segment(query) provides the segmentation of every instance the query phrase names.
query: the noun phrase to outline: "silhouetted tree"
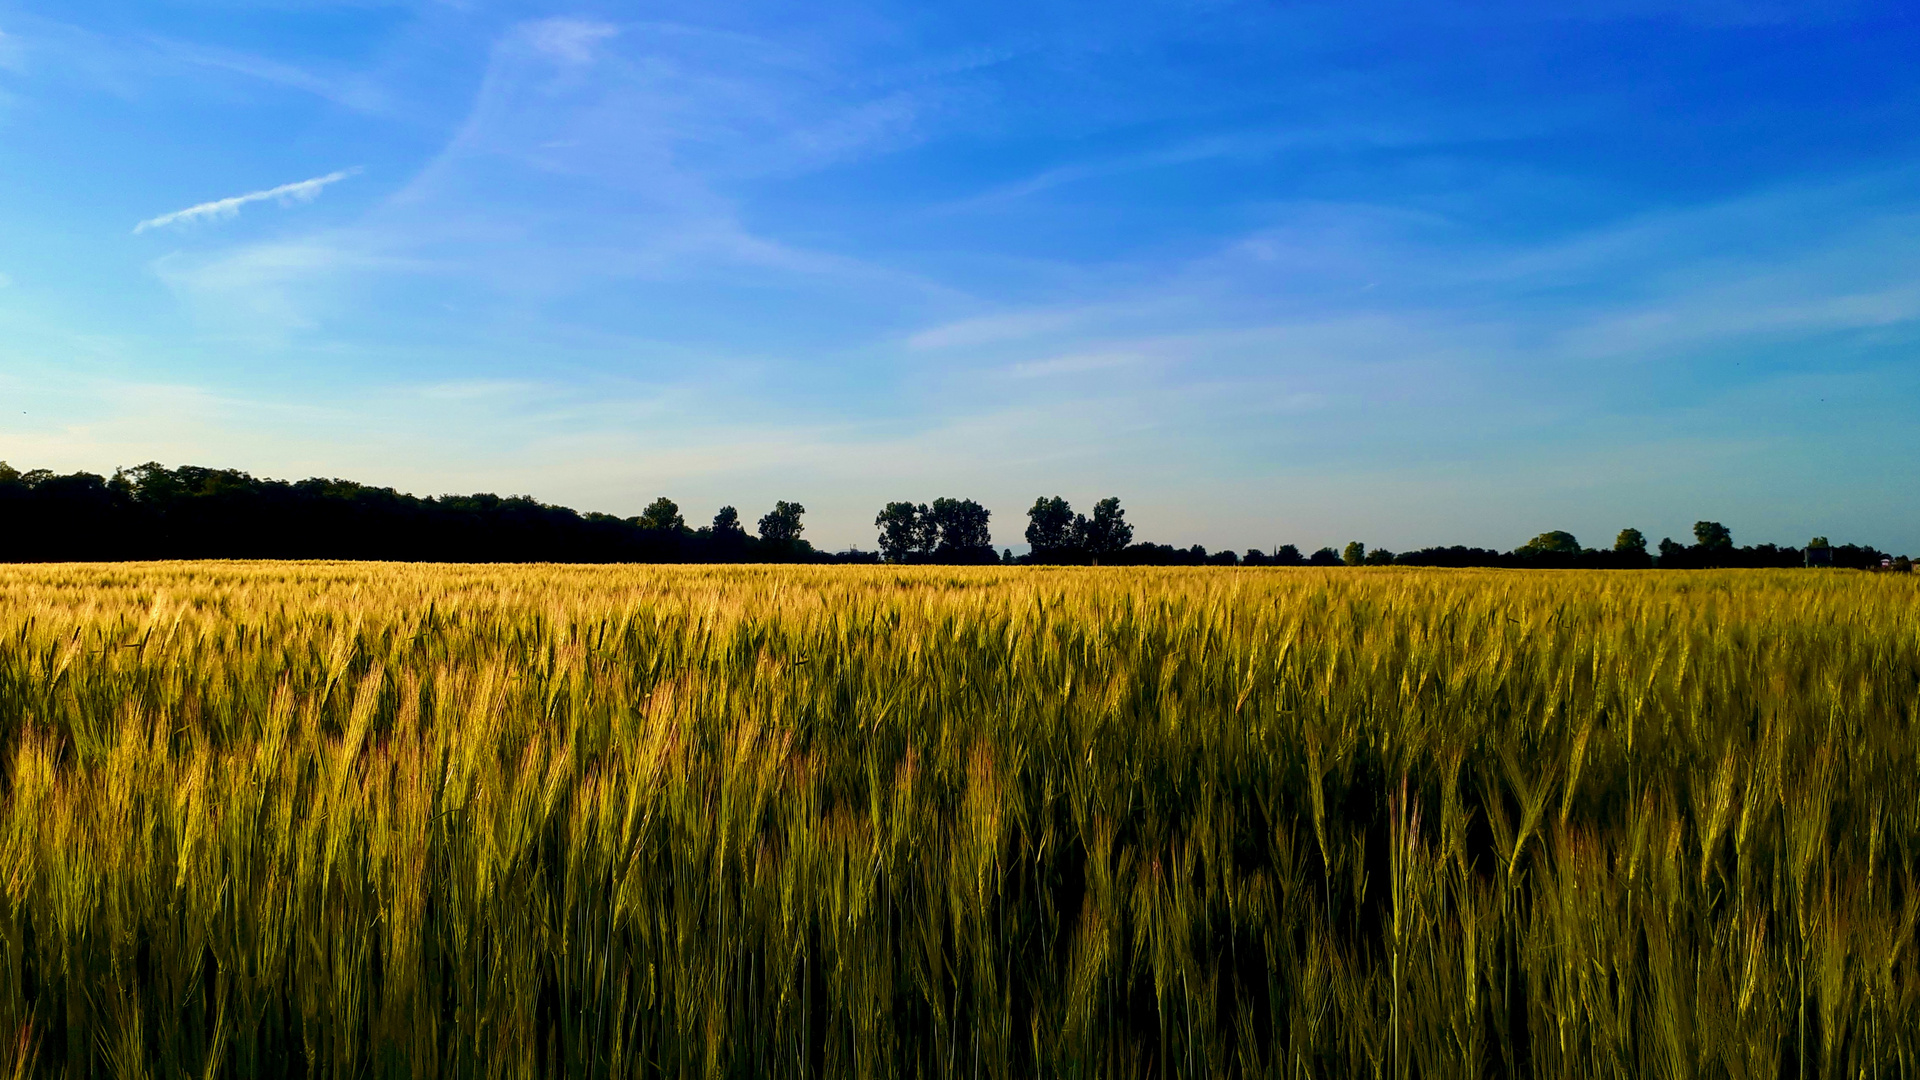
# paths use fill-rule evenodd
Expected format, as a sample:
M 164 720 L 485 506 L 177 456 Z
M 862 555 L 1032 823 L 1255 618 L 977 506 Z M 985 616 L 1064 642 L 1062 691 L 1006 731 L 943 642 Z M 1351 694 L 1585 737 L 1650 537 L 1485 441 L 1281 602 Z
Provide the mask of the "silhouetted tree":
M 1277 549 L 1273 557 L 1273 564 L 1280 566 L 1297 566 L 1302 565 L 1307 561 L 1295 544 L 1284 544 Z
M 1647 550 L 1646 537 L 1637 528 L 1626 528 L 1617 533 L 1612 549 L 1606 552 L 1586 552 L 1581 564 L 1600 568 L 1643 569 L 1651 566 L 1653 561 Z
M 1697 546 L 1708 551 L 1716 551 L 1733 547 L 1730 530 L 1718 522 L 1700 521 L 1694 524 L 1693 530 Z
M 1326 567 L 1343 565 L 1342 554 L 1331 547 L 1324 547 L 1315 551 L 1308 561 L 1309 565 Z
M 922 526 L 927 507 L 906 501 L 889 502 L 876 517 L 874 524 L 879 531 L 878 544 L 883 557 L 892 562 L 903 562 L 927 549 Z
M 638 519 L 638 524 L 644 528 L 665 530 L 677 532 L 684 530 L 685 523 L 677 504 L 665 496 L 660 496 L 647 506 Z
M 1588 564 L 1590 560 L 1573 534 L 1560 530 L 1552 530 L 1538 535 L 1512 552 L 1512 565 L 1536 568 L 1570 568 Z
M 1110 497 L 1097 502 L 1092 518 L 1076 517 L 1073 531 L 1077 546 L 1097 563 L 1103 558 L 1110 559 L 1126 548 L 1132 539 L 1133 529 L 1124 519 L 1124 512 L 1117 497 Z
M 993 561 L 989 523 L 990 513 L 983 505 L 971 499 L 943 498 L 936 499 L 930 509 L 921 510 L 922 520 L 932 526 L 930 530 L 936 537 L 933 554 L 941 560 L 972 563 Z
M 741 525 L 737 509 L 729 504 L 720 508 L 712 520 L 711 531 L 716 538 L 736 536 L 744 538 L 746 533 Z
M 1380 548 L 1375 548 L 1368 551 L 1365 558 L 1365 565 L 1372 566 L 1388 566 L 1394 563 L 1395 555 L 1391 550 Z
M 1028 512 L 1030 523 L 1024 533 L 1035 560 L 1046 561 L 1071 551 L 1075 545 L 1075 517 L 1069 503 L 1060 496 L 1038 498 Z
M 1663 568 L 1676 568 L 1684 565 L 1686 548 L 1668 537 L 1663 537 L 1658 546 L 1659 556 L 1659 565 Z
M 801 519 L 806 509 L 799 503 L 780 500 L 770 512 L 762 517 L 758 523 L 759 535 L 762 541 L 773 544 L 792 545 L 799 542 L 804 526 Z
M 998 560 L 991 546 L 990 512 L 976 500 L 941 497 L 930 505 L 902 501 L 888 503 L 876 517 L 875 526 L 880 530 L 879 545 L 887 560 L 897 562 L 924 561 L 954 563 L 986 563 Z
M 1558 530 L 1541 533 L 1516 550 L 1516 554 L 1527 555 L 1579 555 L 1582 549 L 1577 539 L 1570 533 Z

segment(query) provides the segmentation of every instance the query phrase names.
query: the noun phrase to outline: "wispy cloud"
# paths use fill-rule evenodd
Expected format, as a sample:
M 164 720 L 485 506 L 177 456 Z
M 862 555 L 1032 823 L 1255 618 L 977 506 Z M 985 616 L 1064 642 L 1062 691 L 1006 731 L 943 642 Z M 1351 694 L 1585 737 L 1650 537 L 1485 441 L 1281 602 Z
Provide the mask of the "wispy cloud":
M 943 212 L 968 211 L 1021 199 L 1060 186 L 1113 175 L 1186 165 L 1224 157 L 1258 157 L 1298 148 L 1312 149 L 1357 142 L 1356 135 L 1342 133 L 1338 137 L 1326 132 L 1247 132 L 1193 139 L 1147 151 L 1076 162 L 1048 168 L 1024 180 L 996 186 L 984 192 L 937 208 Z M 1381 139 L 1383 146 L 1409 140 Z
M 840 253 L 819 234 L 755 222 L 741 212 L 756 187 L 883 154 L 914 141 L 937 88 L 905 90 L 854 83 L 824 59 L 757 36 L 675 23 L 612 24 L 571 17 L 518 23 L 498 37 L 466 117 L 438 155 L 367 218 L 398 252 L 427 246 L 518 301 L 541 302 L 610 278 L 725 281 L 728 286 L 825 289 L 831 281 L 885 287 L 913 297 L 942 292 L 942 286 L 915 272 Z M 509 243 L 513 259 L 496 256 Z
M 418 276 L 431 270 L 430 264 L 392 254 L 382 247 L 380 236 L 363 230 L 349 229 L 272 242 L 169 253 L 151 263 L 151 270 L 191 308 L 204 325 L 234 340 L 248 340 L 259 346 L 281 343 L 368 303 L 368 283 L 375 279 L 390 283 L 398 275 Z
M 136 235 L 157 228 L 233 217 L 247 204 L 276 200 L 284 205 L 311 202 L 328 186 L 357 174 L 361 170 L 355 168 L 333 172 L 327 175 L 250 193 L 207 202 L 142 221 L 132 230 Z
M 1147 361 L 1148 357 L 1138 352 L 1119 351 L 1115 352 L 1092 351 L 1075 353 L 1015 364 L 1007 369 L 1007 374 L 1015 378 L 1035 378 L 1109 371 L 1113 369 L 1135 366 Z
M 599 42 L 617 36 L 620 28 L 601 22 L 570 18 L 554 18 L 537 22 L 525 28 L 525 35 L 529 43 L 539 52 L 568 63 L 587 64 L 595 60 L 594 49 Z
M 1106 313 L 1088 308 L 1034 309 L 971 317 L 928 328 L 913 334 L 907 339 L 908 348 L 915 350 L 936 350 L 972 347 L 1034 338 L 1059 332 L 1090 321 L 1097 315 Z
M 104 46 L 124 53 L 127 63 L 149 66 L 156 75 L 177 79 L 196 69 L 239 76 L 262 83 L 311 94 L 359 112 L 375 112 L 390 109 L 394 104 L 373 78 L 363 75 L 314 70 L 265 56 L 242 51 L 223 49 L 165 37 L 156 37 L 143 41 Z

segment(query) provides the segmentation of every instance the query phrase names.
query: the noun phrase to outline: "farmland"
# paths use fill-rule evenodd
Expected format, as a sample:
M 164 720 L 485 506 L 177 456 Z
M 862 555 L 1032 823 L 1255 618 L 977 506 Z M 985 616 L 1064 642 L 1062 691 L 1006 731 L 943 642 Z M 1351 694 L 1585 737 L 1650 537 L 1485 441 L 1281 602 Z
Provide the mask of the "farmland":
M 1920 578 L 1852 572 L 444 566 L 323 562 L 0 566 L 0 1063 L 12 1074 L 103 1076 L 1481 1077 L 1912 1076 L 1919 1067 L 1920 763 Z

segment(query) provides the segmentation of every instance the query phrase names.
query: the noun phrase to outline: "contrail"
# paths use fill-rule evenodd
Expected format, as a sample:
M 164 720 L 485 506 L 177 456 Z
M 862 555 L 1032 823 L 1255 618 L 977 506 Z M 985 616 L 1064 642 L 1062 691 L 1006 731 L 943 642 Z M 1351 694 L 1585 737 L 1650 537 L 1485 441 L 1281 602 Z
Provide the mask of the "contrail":
M 140 222 L 132 232 L 137 234 L 156 228 L 208 219 L 232 217 L 246 204 L 276 199 L 286 203 L 311 201 L 327 186 L 357 174 L 361 169 L 355 168 L 333 172 L 324 176 L 283 185 L 274 188 L 208 202 Z

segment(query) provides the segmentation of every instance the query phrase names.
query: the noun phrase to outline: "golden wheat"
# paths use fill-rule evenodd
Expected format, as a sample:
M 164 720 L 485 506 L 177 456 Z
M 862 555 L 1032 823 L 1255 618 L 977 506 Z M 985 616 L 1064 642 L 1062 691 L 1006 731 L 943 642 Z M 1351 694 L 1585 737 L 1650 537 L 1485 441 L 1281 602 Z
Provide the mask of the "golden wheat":
M 1920 643 L 1914 578 L 1849 573 L 528 567 L 193 563 L 0 568 L 0 882 L 0 1063 L 19 1076 L 1094 1076 L 1651 1077 L 1908 1076 L 1920 1058 L 1920 980 L 1916 968 Z

